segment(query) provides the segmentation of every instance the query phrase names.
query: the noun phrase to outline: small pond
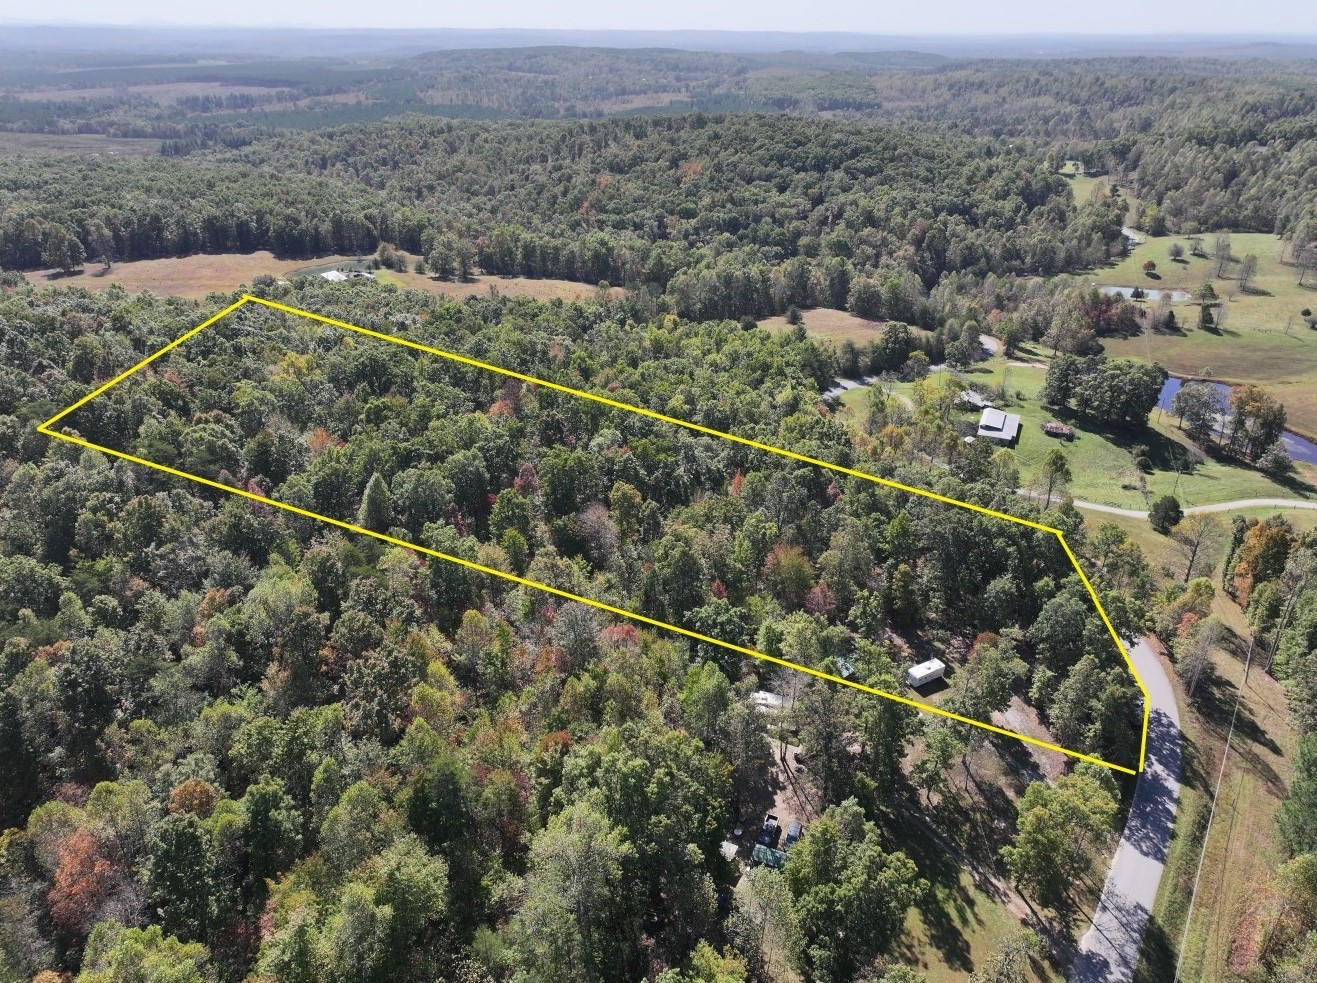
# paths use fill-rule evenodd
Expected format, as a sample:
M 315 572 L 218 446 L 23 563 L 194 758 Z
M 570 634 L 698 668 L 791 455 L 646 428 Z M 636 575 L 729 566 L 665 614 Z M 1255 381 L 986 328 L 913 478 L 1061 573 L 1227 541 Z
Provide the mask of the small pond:
M 1317 464 L 1317 444 L 1287 430 L 1281 437 L 1281 442 L 1292 460 L 1313 464 Z M 1166 411 L 1170 411 L 1173 397 L 1186 380 L 1171 375 L 1162 388 L 1157 406 Z M 1224 397 L 1229 395 L 1231 387 L 1221 382 L 1210 382 Z
M 1163 294 L 1167 295 L 1172 302 L 1184 302 L 1192 299 L 1192 293 L 1179 289 L 1164 290 L 1156 288 L 1145 288 L 1138 288 L 1143 290 L 1145 299 L 1155 301 L 1160 300 Z M 1107 286 L 1100 288 L 1101 293 L 1108 296 L 1118 295 L 1130 299 L 1136 287 L 1122 286 Z

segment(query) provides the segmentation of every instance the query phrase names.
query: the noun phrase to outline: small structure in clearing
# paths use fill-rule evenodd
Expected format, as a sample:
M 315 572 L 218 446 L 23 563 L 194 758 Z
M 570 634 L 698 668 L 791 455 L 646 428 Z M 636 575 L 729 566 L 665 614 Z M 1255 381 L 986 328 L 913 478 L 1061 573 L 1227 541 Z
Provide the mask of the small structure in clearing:
M 979 410 L 990 408 L 994 405 L 981 394 L 971 389 L 966 389 L 959 394 L 959 401 Z
M 1074 439 L 1074 432 L 1072 428 L 1066 425 L 1053 421 L 1043 423 L 1042 428 L 1045 434 L 1052 437 L 1069 441 Z
M 913 687 L 918 687 L 944 677 L 947 669 L 946 664 L 939 659 L 933 658 L 910 668 L 906 674 L 907 684 Z
M 977 432 L 978 437 L 993 440 L 1007 446 L 1015 442 L 1020 430 L 1020 416 L 1016 414 L 1009 414 L 996 408 L 988 407 L 982 411 Z
M 362 270 L 352 269 L 334 269 L 319 273 L 320 277 L 330 281 L 338 282 L 356 279 L 367 279 L 372 280 L 376 279 L 375 275 Z

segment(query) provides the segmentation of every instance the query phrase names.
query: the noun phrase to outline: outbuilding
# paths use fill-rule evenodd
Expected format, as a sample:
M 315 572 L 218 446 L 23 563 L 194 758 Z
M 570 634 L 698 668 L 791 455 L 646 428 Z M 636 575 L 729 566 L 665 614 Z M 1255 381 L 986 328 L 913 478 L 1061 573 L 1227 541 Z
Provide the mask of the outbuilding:
M 979 422 L 977 433 L 978 437 L 992 440 L 1005 445 L 1012 445 L 1018 436 L 1020 428 L 1020 416 L 1016 414 L 1009 414 L 999 409 L 988 407 L 983 409 Z
M 906 678 L 907 684 L 913 687 L 919 687 L 944 677 L 947 669 L 946 664 L 939 659 L 934 658 L 914 666 L 907 670 Z

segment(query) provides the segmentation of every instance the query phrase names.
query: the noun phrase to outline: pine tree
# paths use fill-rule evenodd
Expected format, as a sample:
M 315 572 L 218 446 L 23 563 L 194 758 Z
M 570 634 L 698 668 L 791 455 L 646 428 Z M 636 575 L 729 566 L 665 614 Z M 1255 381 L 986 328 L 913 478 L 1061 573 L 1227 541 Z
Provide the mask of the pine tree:
M 358 525 L 375 532 L 385 532 L 391 526 L 393 519 L 392 497 L 387 484 L 377 471 L 370 480 L 364 493 L 357 520 Z

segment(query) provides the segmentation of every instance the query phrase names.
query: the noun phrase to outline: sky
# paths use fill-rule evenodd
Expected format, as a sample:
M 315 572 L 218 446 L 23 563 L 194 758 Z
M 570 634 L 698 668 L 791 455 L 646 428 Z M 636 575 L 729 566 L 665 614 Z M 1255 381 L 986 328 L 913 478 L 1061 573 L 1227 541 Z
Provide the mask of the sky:
M 1182 34 L 1317 34 L 1317 4 L 1310 0 L 1184 0 L 1178 3 L 1151 3 L 1146 0 L 1104 0 L 1100 3 L 1053 0 L 938 0 L 922 3 L 897 0 L 664 0 L 478 0 L 459 4 L 442 0 L 387 0 L 369 4 L 356 0 L 225 0 L 221 3 L 180 3 L 176 0 L 63 0 L 43 8 L 22 0 L 0 0 L 0 21 L 46 23 L 328 27 L 333 28 L 543 28 L 835 31 L 912 35 L 1127 34 L 1154 31 Z

